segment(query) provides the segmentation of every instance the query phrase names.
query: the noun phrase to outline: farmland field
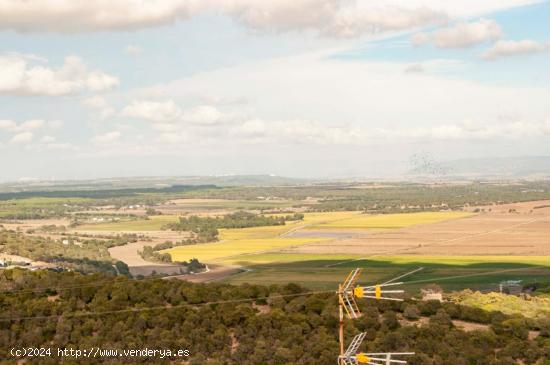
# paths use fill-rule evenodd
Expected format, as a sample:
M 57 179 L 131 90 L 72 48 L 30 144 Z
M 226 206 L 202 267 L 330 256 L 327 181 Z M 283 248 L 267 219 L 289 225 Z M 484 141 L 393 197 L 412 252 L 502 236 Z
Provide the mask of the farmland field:
M 370 256 L 375 255 L 399 254 L 448 256 L 453 255 L 477 255 L 503 257 L 508 256 L 533 256 L 550 254 L 550 208 L 533 209 L 537 202 L 499 206 L 478 214 L 461 218 L 411 226 L 398 229 L 380 230 L 366 234 L 362 234 L 332 242 L 295 248 L 291 252 L 300 253 L 316 253 L 337 254 L 341 253 Z
M 248 272 L 232 276 L 225 280 L 234 283 L 280 283 L 295 281 L 312 288 L 333 288 L 352 267 L 367 267 L 370 281 L 383 280 L 416 267 L 426 267 L 410 279 L 415 290 L 430 282 L 439 282 L 446 289 L 456 290 L 467 288 L 495 290 L 501 280 L 550 280 L 550 257 L 546 254 L 550 246 L 550 210 L 546 208 L 532 209 L 545 206 L 544 202 L 531 202 L 482 208 L 482 213 L 462 212 L 446 212 L 376 215 L 367 215 L 356 212 L 313 213 L 305 215 L 304 221 L 283 226 L 221 231 L 222 241 L 217 244 L 174 248 L 168 252 L 182 259 L 194 255 L 207 261 L 248 268 Z
M 377 216 L 371 216 L 356 212 L 332 212 L 328 213 L 306 213 L 303 221 L 290 223 L 283 226 L 220 230 L 220 242 L 198 245 L 183 246 L 164 251 L 171 254 L 174 260 L 180 261 L 195 258 L 206 262 L 210 261 L 217 262 L 229 257 L 234 257 L 267 251 L 275 251 L 325 242 L 329 245 L 333 244 L 333 239 L 322 234 L 313 234 L 309 237 L 292 237 L 297 231 L 304 229 L 313 229 L 327 225 L 326 229 L 346 230 L 350 225 L 354 231 L 361 230 L 368 234 L 370 230 L 385 224 L 389 228 L 398 224 L 402 226 L 407 226 L 406 214 L 392 214 Z M 456 212 L 438 212 L 436 213 L 419 213 L 411 214 L 413 217 L 410 224 L 420 224 L 472 215 L 470 213 Z M 370 217 L 374 219 L 374 223 L 371 223 Z M 349 226 L 344 223 L 350 221 Z
M 237 284 L 248 282 L 257 284 L 261 283 L 278 284 L 293 281 L 314 289 L 326 289 L 335 288 L 352 269 L 358 267 L 365 268 L 363 282 L 371 283 L 384 281 L 423 266 L 423 270 L 406 279 L 408 291 L 415 292 L 428 283 L 437 283 L 447 290 L 460 290 L 466 288 L 477 290 L 498 290 L 498 284 L 503 280 L 550 281 L 550 258 L 545 256 L 533 257 L 507 257 L 461 256 L 400 256 L 376 257 L 365 259 L 355 256 L 345 255 L 297 254 L 261 254 L 225 260 L 227 264 L 247 266 L 251 271 L 227 278 L 226 281 Z
M 136 231 L 160 231 L 165 224 L 173 222 L 177 222 L 177 216 L 167 215 L 161 215 L 157 216 L 152 216 L 147 219 L 143 219 L 127 220 L 119 222 L 97 223 L 83 225 L 78 227 L 79 230 L 84 231 L 107 231 L 111 232 Z
M 123 200 L 118 207 L 105 200 L 101 206 L 94 206 L 92 198 L 35 197 L 3 202 L 2 209 L 36 209 L 42 214 L 51 207 L 65 211 L 72 208 L 82 223 L 72 227 L 70 216 L 59 218 L 4 221 L 5 228 L 34 231 L 33 235 L 41 235 L 60 240 L 68 235 L 77 240 L 93 237 L 104 239 L 123 234 L 137 234 L 137 241 L 108 249 L 111 256 L 128 264 L 132 273 L 146 274 L 153 272 L 175 273 L 174 265 L 146 262 L 138 253 L 145 247 L 174 241 L 176 247 L 158 252 L 170 253 L 173 261 L 187 261 L 194 257 L 218 270 L 209 276 L 219 279 L 226 275 L 225 280 L 234 283 L 284 283 L 292 281 L 316 288 L 332 288 L 350 268 L 357 266 L 368 268 L 368 280 L 383 280 L 404 271 L 420 266 L 427 268 L 410 279 L 416 281 L 415 289 L 432 280 L 442 280 L 441 285 L 449 289 L 475 288 L 484 289 L 494 288 L 500 279 L 547 280 L 550 252 L 550 200 L 473 206 L 466 206 L 459 210 L 433 211 L 381 214 L 358 211 L 335 211 L 323 212 L 308 208 L 321 204 L 318 199 L 301 196 L 298 200 L 277 198 L 245 199 L 201 198 L 169 199 L 153 207 L 160 215 L 146 215 L 146 206 L 141 202 L 138 210 L 130 207 L 136 200 Z M 179 217 L 194 215 L 202 217 L 222 216 L 245 208 L 255 214 L 283 217 L 292 212 L 304 213 L 303 221 L 287 221 L 285 225 L 230 229 L 219 229 L 218 242 L 176 246 L 191 236 L 189 232 L 162 230 L 164 224 L 178 222 Z M 66 231 L 41 232 L 41 226 L 66 226 Z M 230 188 L 231 192 L 249 192 Z M 200 275 L 191 279 L 200 281 Z M 192 194 L 205 194 L 199 190 Z
M 311 226 L 312 229 L 320 228 L 333 229 L 392 229 L 409 227 L 413 225 L 434 223 L 451 219 L 463 218 L 472 216 L 472 213 L 464 212 L 423 212 L 419 213 L 390 214 L 374 215 L 361 214 L 347 219 L 335 219 L 328 222 Z

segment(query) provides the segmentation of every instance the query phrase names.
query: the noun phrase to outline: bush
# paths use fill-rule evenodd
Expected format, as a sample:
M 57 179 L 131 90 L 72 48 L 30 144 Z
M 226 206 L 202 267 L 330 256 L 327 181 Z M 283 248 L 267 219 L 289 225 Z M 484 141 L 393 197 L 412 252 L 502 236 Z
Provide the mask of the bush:
M 403 315 L 406 319 L 411 320 L 418 320 L 420 317 L 420 312 L 417 306 L 413 305 L 408 305 L 405 309 L 403 313 Z

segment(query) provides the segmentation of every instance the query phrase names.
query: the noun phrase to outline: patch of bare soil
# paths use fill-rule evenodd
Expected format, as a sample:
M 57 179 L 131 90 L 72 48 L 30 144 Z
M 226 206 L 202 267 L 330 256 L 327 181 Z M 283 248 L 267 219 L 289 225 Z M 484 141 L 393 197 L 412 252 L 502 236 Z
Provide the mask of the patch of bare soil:
M 303 253 L 335 253 L 380 255 L 389 254 L 446 255 L 550 255 L 550 208 L 531 209 L 534 207 L 547 205 L 548 201 L 533 202 L 499 206 L 494 211 L 486 212 L 471 217 L 393 230 L 367 232 L 351 238 L 337 239 L 326 242 L 301 246 L 291 249 L 292 252 Z
M 112 257 L 125 263 L 129 266 L 130 271 L 132 275 L 142 275 L 146 276 L 155 273 L 162 273 L 172 275 L 181 273 L 182 267 L 178 265 L 157 263 L 153 263 L 145 260 L 137 252 L 143 250 L 143 247 L 147 245 L 151 245 L 151 242 L 141 242 L 137 242 L 126 244 L 126 245 L 109 248 L 109 253 Z
M 29 229 L 35 229 L 39 228 L 43 226 L 51 225 L 62 226 L 67 226 L 71 223 L 69 219 L 35 219 L 31 220 L 24 220 L 4 221 L 0 223 L 5 229 L 14 230 L 21 229 L 19 230 L 26 231 Z

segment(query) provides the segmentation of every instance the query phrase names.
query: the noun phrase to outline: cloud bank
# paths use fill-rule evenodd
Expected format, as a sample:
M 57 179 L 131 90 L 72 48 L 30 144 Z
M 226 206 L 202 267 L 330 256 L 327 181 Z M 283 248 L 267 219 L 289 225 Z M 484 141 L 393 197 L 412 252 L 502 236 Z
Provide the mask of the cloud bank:
M 273 0 L 267 1 L 245 0 L 164 0 L 160 1 L 144 0 L 47 0 L 30 0 L 24 1 L 0 0 L 0 29 L 7 29 L 22 32 L 59 32 L 66 33 L 104 31 L 133 30 L 169 24 L 206 12 L 223 14 L 232 18 L 252 30 L 274 32 L 314 30 L 321 34 L 336 37 L 354 37 L 363 34 L 391 30 L 400 30 L 444 22 L 447 16 L 444 12 L 420 5 L 416 6 L 403 6 L 399 1 L 389 1 L 383 4 L 369 5 L 362 1 L 338 0 Z
M 44 95 L 53 96 L 73 94 L 85 91 L 96 92 L 107 90 L 119 84 L 118 78 L 98 70 L 89 70 L 83 60 L 74 56 L 66 57 L 62 66 L 56 68 L 44 66 L 42 61 L 37 64 L 28 56 L 16 54 L 0 55 L 0 94 L 17 95 Z
M 497 42 L 482 54 L 482 58 L 486 60 L 495 60 L 501 58 L 520 55 L 537 53 L 550 51 L 550 42 L 541 43 L 531 40 L 523 40 L 519 41 L 509 40 L 505 41 L 503 40 Z
M 487 19 L 482 19 L 476 22 L 465 23 L 459 23 L 451 27 L 444 28 L 430 33 L 418 33 L 412 36 L 411 40 L 414 45 L 418 46 L 428 44 L 432 44 L 438 48 L 465 48 L 490 41 L 496 40 L 502 36 L 502 29 L 496 21 Z

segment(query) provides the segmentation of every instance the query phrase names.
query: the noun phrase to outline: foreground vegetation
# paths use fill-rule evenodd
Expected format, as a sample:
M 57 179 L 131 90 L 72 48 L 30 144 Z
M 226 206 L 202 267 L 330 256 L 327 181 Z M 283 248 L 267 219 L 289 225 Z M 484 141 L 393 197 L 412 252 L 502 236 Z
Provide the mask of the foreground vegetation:
M 499 311 L 508 314 L 515 314 L 519 313 L 527 317 L 542 320 L 546 318 L 550 318 L 550 295 L 530 296 L 532 295 L 518 296 L 495 293 L 489 293 L 485 294 L 478 292 L 472 292 L 470 289 L 450 295 L 450 299 L 455 302 L 468 306 L 480 308 L 489 311 Z
M 148 280 L 136 281 L 97 274 L 86 276 L 71 273 L 29 272 L 11 270 L 0 273 L 0 360 L 2 364 L 14 363 L 8 352 L 11 347 L 126 348 L 162 348 L 185 349 L 190 351 L 189 365 L 259 365 L 294 364 L 317 365 L 334 364 L 338 353 L 337 334 L 337 302 L 333 293 L 310 293 L 295 284 L 276 286 L 209 284 L 193 284 L 182 281 Z M 360 331 L 367 331 L 367 338 L 360 350 L 377 351 L 413 351 L 417 354 L 408 358 L 410 365 L 478 364 L 497 365 L 511 365 L 520 360 L 525 364 L 547 365 L 550 357 L 550 328 L 547 322 L 535 323 L 520 316 L 511 316 L 449 303 L 407 301 L 403 303 L 362 301 L 360 305 L 365 315 L 360 319 L 346 322 L 346 336 L 347 340 Z M 467 333 L 454 327 L 452 318 L 487 324 L 487 329 Z M 133 358 L 132 363 L 164 364 L 171 361 L 158 358 Z M 59 364 L 60 358 L 35 358 L 37 364 Z M 537 339 L 528 339 L 529 329 L 541 331 Z M 79 359 L 83 363 L 104 363 L 105 359 Z M 428 317 L 430 321 L 420 326 L 418 321 L 420 316 Z M 403 317 L 410 323 L 404 326 Z M 182 359 L 171 359 L 176 363 Z

